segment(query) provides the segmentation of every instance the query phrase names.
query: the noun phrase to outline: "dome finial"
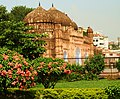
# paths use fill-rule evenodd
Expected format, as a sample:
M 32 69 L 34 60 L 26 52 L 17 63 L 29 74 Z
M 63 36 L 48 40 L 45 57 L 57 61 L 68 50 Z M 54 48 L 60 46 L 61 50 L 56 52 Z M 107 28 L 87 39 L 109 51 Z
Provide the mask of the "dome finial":
M 52 2 L 52 7 L 54 7 L 53 3 Z
M 41 6 L 40 2 L 39 1 L 39 6 Z

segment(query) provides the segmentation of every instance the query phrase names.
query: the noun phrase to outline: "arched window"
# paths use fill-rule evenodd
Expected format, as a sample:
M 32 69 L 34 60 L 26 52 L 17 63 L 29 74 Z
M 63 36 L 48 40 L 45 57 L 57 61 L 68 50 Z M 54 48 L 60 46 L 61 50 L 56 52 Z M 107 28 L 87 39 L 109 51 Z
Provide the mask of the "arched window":
M 81 57 L 81 52 L 79 48 L 77 48 L 76 51 L 76 64 L 80 64 L 81 65 L 82 64 Z
M 64 61 L 68 62 L 66 61 L 68 61 L 67 57 L 68 58 L 67 52 L 65 50 L 64 53 Z

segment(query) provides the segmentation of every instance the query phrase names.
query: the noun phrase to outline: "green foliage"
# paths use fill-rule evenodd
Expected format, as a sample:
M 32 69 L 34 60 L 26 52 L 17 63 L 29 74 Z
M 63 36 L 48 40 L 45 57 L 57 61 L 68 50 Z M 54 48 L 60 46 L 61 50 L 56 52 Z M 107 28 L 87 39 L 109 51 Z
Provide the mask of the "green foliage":
M 88 36 L 88 33 L 84 31 L 83 32 L 83 36 Z
M 72 72 L 72 73 L 66 76 L 65 77 L 66 80 L 69 81 L 76 81 L 84 79 L 84 72 L 85 74 L 83 66 L 81 66 L 78 64 L 73 64 L 69 66 L 69 68 Z
M 84 80 L 91 80 L 98 79 L 98 75 L 100 74 L 103 69 L 104 71 L 104 57 L 101 55 L 96 55 L 86 60 L 84 66 L 80 66 L 79 64 L 73 64 L 72 66 L 68 66 L 70 67 L 70 70 L 72 70 L 72 73 L 66 77 L 67 81 L 71 81 Z
M 67 62 L 66 64 L 63 60 L 59 59 L 45 58 L 40 58 L 42 57 L 38 58 L 32 61 L 33 66 L 37 68 L 36 69 L 38 72 L 38 81 L 43 84 L 44 87 L 47 88 L 54 88 L 54 87 L 58 81 L 58 80 L 62 79 L 62 76 L 63 78 L 66 74 L 70 74 L 72 72 L 68 69 L 67 68 Z
M 119 45 L 115 44 L 110 44 L 109 47 L 111 50 L 116 50 L 120 49 Z
M 86 89 L 88 88 L 84 89 L 75 88 L 69 89 L 64 88 L 61 88 L 57 89 L 39 89 L 23 91 L 10 89 L 8 94 L 7 95 L 1 94 L 0 95 L 0 99 L 5 99 L 3 98 L 8 99 L 34 99 L 32 98 L 37 99 L 108 99 L 108 95 L 106 95 L 105 90 L 100 88 L 98 89 L 99 88 L 94 89 L 96 88 Z
M 24 42 L 24 45 L 22 46 L 22 50 L 21 54 L 23 54 L 25 58 L 29 58 L 31 60 L 39 57 L 42 56 L 42 55 L 46 50 L 44 46 L 46 45 L 46 43 L 43 39 L 42 41 L 41 38 L 46 37 L 47 37 L 47 34 L 43 34 L 45 33 L 41 34 L 26 34 L 26 37 L 23 42 Z
M 1 5 L 0 6 L 0 23 L 2 21 L 9 20 L 9 13 L 7 11 L 5 6 Z
M 44 44 L 45 46 L 46 44 L 47 43 L 43 40 L 39 40 L 43 37 L 45 37 L 48 35 L 46 34 L 40 34 L 32 33 L 34 34 L 28 33 L 26 33 L 27 31 L 31 29 L 32 28 L 24 25 L 26 24 L 22 22 L 8 21 L 1 21 L 0 24 L 0 46 L 3 47 L 7 47 L 8 49 L 16 51 L 23 55 L 24 55 L 25 58 L 33 59 L 38 57 L 45 52 Z
M 105 92 L 104 89 L 83 89 L 73 88 L 71 89 L 50 89 L 40 90 L 36 92 L 36 96 L 35 99 L 107 99 L 108 97 Z
M 108 94 L 108 98 L 111 99 L 119 99 L 120 97 L 120 86 L 116 86 L 118 85 L 114 86 L 109 86 L 105 88 L 105 92 Z
M 45 37 L 48 35 L 44 34 L 40 34 L 32 33 L 34 34 L 29 33 L 26 33 L 27 31 L 32 29 L 32 27 L 29 27 L 25 25 L 26 24 L 22 22 L 24 17 L 30 12 L 34 9 L 30 8 L 25 7 L 27 6 L 18 6 L 14 7 L 11 11 L 11 13 L 8 13 L 6 9 L 7 8 L 1 5 L 0 8 L 0 47 L 5 47 L 11 50 L 17 51 L 19 53 L 23 55 L 24 55 L 25 59 L 26 58 L 32 59 L 31 60 L 40 56 L 46 51 L 44 47 L 46 44 L 47 43 L 43 40 L 39 40 L 43 37 Z
M 92 79 L 92 81 L 95 77 L 96 79 L 98 74 L 99 75 L 101 72 L 102 71 L 104 70 L 104 57 L 101 55 L 94 55 L 93 57 L 88 59 L 88 60 L 85 61 L 85 68 L 84 66 L 85 70 L 85 75 L 87 80 Z
M 26 89 L 30 87 L 35 85 L 34 79 L 36 79 L 37 71 L 33 69 L 33 67 L 29 64 L 27 60 L 24 59 L 22 55 L 21 55 L 16 52 L 9 50 L 5 48 L 0 48 L 0 86 L 1 90 L 3 90 L 5 94 L 7 89 L 7 88 L 14 87 L 19 87 L 21 89 Z
M 29 27 L 26 27 L 23 22 L 19 22 L 17 23 L 13 21 L 3 21 L 1 22 L 0 23 L 0 46 L 3 47 L 3 46 L 9 48 L 10 49 L 14 49 L 12 48 L 17 49 L 19 49 L 20 42 L 24 36 L 26 31 L 29 30 Z
M 2 93 L 0 93 L 0 99 L 34 99 L 35 98 L 36 90 L 24 90 L 12 89 L 8 89 L 7 93 L 6 94 Z
M 117 66 L 118 71 L 120 71 L 120 58 L 116 63 L 116 68 Z
M 27 14 L 33 10 L 33 8 L 28 8 L 25 6 L 16 6 L 14 7 L 13 7 L 10 13 L 11 17 L 12 15 L 12 20 L 19 22 L 19 21 L 23 21 L 23 20 Z

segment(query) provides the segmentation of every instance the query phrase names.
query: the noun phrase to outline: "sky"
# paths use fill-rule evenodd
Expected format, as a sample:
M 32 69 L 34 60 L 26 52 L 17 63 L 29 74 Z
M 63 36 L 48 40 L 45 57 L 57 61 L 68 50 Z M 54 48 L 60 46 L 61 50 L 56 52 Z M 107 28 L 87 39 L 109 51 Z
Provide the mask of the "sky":
M 106 36 L 108 36 L 109 40 L 109 41 L 113 41 L 117 40 L 118 37 L 120 37 L 120 0 L 0 0 L 0 5 L 2 5 L 6 6 L 7 10 L 10 11 L 13 7 L 22 5 L 30 8 L 37 8 L 40 1 L 41 6 L 46 9 L 48 9 L 52 6 L 52 2 L 56 8 L 61 11 L 66 13 L 72 20 L 76 22 L 79 27 L 81 27 L 86 28 L 90 26 L 95 32 L 97 32 L 101 33 Z

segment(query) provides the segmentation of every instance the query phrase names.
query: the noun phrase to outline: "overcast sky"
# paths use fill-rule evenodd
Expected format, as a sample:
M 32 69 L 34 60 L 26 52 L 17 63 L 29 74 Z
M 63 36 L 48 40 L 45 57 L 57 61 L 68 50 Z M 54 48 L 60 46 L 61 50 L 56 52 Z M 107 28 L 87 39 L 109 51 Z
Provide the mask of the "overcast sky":
M 103 34 L 104 35 L 109 37 L 109 40 L 117 40 L 117 37 L 120 37 L 120 0 L 0 0 L 0 5 L 3 5 L 7 7 L 8 8 L 6 9 L 10 11 L 12 7 L 21 5 L 29 7 L 34 8 L 38 7 L 40 1 L 42 7 L 46 9 L 49 9 L 53 3 L 56 8 L 61 11 L 66 13 L 72 20 L 76 22 L 78 26 L 86 28 L 89 26 L 93 28 L 94 31 L 97 31 Z

